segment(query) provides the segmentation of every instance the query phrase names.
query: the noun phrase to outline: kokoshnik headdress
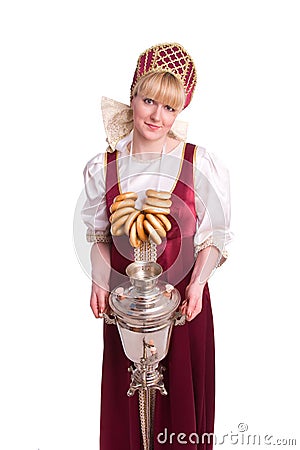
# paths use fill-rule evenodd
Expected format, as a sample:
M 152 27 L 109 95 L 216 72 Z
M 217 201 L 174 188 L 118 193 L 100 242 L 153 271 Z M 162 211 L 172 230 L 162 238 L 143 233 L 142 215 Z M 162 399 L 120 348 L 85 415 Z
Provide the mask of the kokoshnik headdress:
M 173 74 L 182 84 L 186 95 L 185 108 L 189 105 L 197 82 L 197 78 L 195 66 L 191 57 L 182 46 L 176 43 L 166 43 L 154 46 L 148 49 L 139 56 L 131 87 L 131 94 L 132 94 L 134 87 L 141 77 L 154 72 L 167 72 Z
M 185 108 L 190 104 L 197 80 L 196 68 L 191 57 L 181 45 L 177 43 L 166 43 L 159 44 L 148 49 L 139 56 L 131 87 L 131 99 L 133 90 L 138 81 L 144 76 L 151 73 L 160 72 L 167 72 L 173 74 L 181 83 L 184 89 L 186 96 L 184 107 Z M 133 128 L 133 123 L 132 110 L 129 106 L 104 97 L 103 96 L 101 105 L 104 125 L 108 142 L 110 147 L 108 151 L 114 151 L 119 141 L 131 132 Z M 171 136 L 181 140 L 185 140 L 187 124 L 176 119 L 169 133 Z

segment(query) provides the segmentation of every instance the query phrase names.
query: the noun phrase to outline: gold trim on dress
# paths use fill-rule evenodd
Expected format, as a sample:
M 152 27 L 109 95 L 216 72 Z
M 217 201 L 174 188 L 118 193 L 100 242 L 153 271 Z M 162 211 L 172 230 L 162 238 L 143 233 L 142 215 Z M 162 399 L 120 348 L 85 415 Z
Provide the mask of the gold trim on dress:
M 104 160 L 103 169 L 104 180 L 106 180 L 107 170 L 107 151 L 104 156 Z
M 193 179 L 194 187 L 193 185 L 194 195 L 195 195 L 196 178 L 196 173 L 195 175 L 196 169 L 196 159 L 198 146 L 195 145 L 194 149 L 193 158 Z
M 172 188 L 170 191 L 172 193 L 174 190 L 180 177 L 182 170 L 184 158 L 186 147 L 186 141 L 183 146 L 181 157 L 181 160 L 179 169 Z
M 119 151 L 117 151 L 116 154 L 116 167 L 117 175 L 118 185 L 119 193 L 122 194 L 123 192 L 121 187 L 121 183 L 119 171 Z

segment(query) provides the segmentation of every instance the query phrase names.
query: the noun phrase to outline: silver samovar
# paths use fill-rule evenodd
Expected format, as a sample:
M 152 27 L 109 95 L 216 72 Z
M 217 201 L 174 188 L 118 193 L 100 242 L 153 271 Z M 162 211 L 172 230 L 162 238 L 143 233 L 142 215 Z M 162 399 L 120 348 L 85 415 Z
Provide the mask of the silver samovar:
M 186 318 L 177 310 L 180 302 L 180 295 L 177 289 L 171 285 L 159 279 L 162 273 L 162 268 L 156 261 L 156 248 L 155 244 L 144 243 L 139 250 L 135 249 L 135 261 L 128 266 L 126 270 L 129 280 L 112 291 L 109 298 L 109 303 L 111 310 L 111 315 L 104 314 L 107 323 L 115 324 L 118 328 L 124 351 L 128 359 L 135 364 L 128 369 L 131 373 L 131 383 L 127 395 L 131 397 L 137 390 L 139 395 L 139 407 L 141 430 L 144 450 L 152 450 L 154 444 L 153 427 L 156 391 L 158 390 L 162 395 L 167 395 L 163 380 L 163 368 L 159 362 L 167 355 L 173 326 L 183 324 Z

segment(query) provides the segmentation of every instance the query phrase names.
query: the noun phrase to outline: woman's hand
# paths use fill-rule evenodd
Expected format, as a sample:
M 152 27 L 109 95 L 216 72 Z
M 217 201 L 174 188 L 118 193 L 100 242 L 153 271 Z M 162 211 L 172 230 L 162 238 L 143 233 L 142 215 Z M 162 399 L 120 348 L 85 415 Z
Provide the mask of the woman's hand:
M 213 246 L 208 246 L 199 252 L 196 260 L 189 284 L 186 288 L 185 295 L 185 299 L 181 306 L 181 310 L 183 314 L 186 314 L 188 322 L 192 320 L 202 311 L 202 298 L 205 285 L 212 272 L 216 268 L 219 258 L 219 250 Z
M 95 317 L 98 318 L 107 310 L 108 306 L 108 304 L 109 292 L 103 288 L 98 285 L 97 283 L 93 282 L 92 285 L 92 289 L 90 301 L 90 305 Z
M 185 295 L 185 299 L 181 306 L 181 312 L 187 316 L 187 321 L 191 321 L 201 312 L 202 308 L 202 300 L 205 283 L 200 284 L 198 281 L 194 281 L 194 282 L 189 284 L 186 288 Z
M 95 317 L 98 318 L 108 309 L 109 285 L 110 274 L 111 270 L 110 261 L 110 245 L 103 243 L 94 243 L 91 249 L 92 279 L 92 289 L 90 301 L 90 305 Z

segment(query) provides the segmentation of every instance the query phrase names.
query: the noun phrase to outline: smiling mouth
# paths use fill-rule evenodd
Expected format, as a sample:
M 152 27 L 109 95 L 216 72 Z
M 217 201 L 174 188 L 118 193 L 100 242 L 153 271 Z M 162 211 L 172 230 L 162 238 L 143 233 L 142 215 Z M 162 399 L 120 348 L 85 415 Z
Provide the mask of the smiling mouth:
M 147 126 L 152 130 L 156 130 L 161 129 L 161 126 L 158 126 L 150 123 L 146 123 Z

